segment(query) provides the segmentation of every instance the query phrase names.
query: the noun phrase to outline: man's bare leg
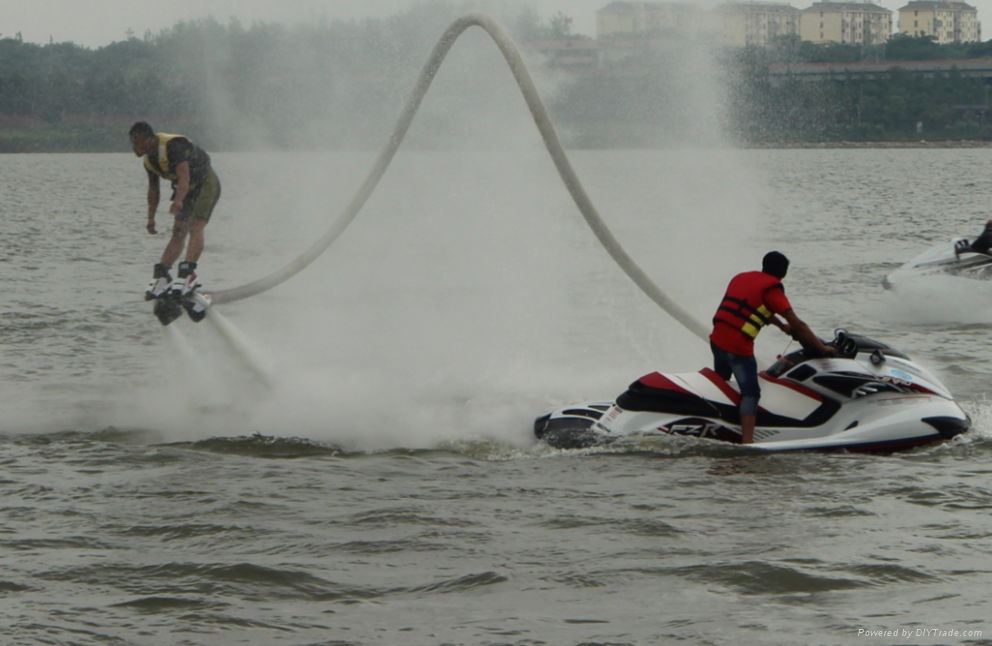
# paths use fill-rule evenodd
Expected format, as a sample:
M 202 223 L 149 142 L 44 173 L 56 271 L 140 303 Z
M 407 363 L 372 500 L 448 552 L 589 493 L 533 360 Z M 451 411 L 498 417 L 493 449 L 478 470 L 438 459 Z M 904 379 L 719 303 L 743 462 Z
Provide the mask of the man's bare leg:
M 170 269 L 181 254 L 190 228 L 188 222 L 181 221 L 177 220 L 173 227 L 171 237 L 164 250 L 160 261 L 166 268 Z M 202 249 L 202 231 L 201 233 L 201 251 Z
M 189 230 L 189 237 L 186 252 L 186 260 L 193 263 L 197 262 L 204 248 L 204 230 L 209 221 L 195 217 L 190 220 L 188 228 Z
M 202 252 L 204 245 L 204 229 L 208 221 L 200 218 L 192 218 L 185 222 L 183 227 L 188 237 L 186 241 L 186 259 L 178 264 L 178 273 L 170 288 L 174 294 L 184 296 L 200 286 L 196 272 L 197 262 Z M 176 255 L 171 258 L 175 261 L 182 249 L 181 245 L 169 251 L 176 251 Z
M 756 415 L 740 415 L 741 422 L 742 444 L 749 444 L 753 443 L 753 435 L 756 423 Z

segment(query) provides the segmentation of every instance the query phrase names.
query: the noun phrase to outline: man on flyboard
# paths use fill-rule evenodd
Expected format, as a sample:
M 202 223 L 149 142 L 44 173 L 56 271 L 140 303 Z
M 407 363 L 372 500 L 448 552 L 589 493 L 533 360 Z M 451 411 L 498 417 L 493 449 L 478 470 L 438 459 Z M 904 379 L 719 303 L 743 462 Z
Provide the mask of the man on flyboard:
M 197 279 L 196 268 L 204 246 L 204 231 L 221 193 L 220 182 L 212 167 L 209 154 L 183 135 L 157 133 L 147 122 L 137 122 L 130 129 L 129 136 L 134 154 L 144 158 L 144 166 L 148 179 L 147 203 L 148 207 L 146 229 L 151 235 L 157 232 L 155 218 L 160 199 L 160 179 L 170 180 L 173 191 L 170 201 L 169 211 L 174 217 L 171 236 L 158 263 L 153 267 L 153 278 L 145 294 L 146 300 L 159 299 L 164 304 L 168 299 L 177 303 L 188 297 L 201 285 Z M 156 305 L 156 314 L 165 325 L 175 318 L 163 314 L 166 310 L 180 312 L 179 308 Z M 185 260 L 179 263 L 177 276 L 174 280 L 170 270 L 185 248 Z M 199 321 L 194 312 L 190 311 L 190 316 Z

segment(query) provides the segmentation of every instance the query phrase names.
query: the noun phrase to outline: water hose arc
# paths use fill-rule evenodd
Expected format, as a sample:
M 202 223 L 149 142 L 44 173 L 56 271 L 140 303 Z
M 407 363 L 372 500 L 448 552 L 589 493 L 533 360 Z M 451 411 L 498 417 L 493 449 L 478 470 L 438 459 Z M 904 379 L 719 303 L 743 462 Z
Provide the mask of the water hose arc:
M 709 329 L 663 292 L 631 258 L 602 220 L 570 164 L 549 116 L 518 50 L 508 35 L 496 21 L 487 15 L 475 13 L 464 16 L 454 21 L 443 34 L 432 51 L 388 141 L 379 154 L 373 167 L 351 201 L 326 232 L 291 262 L 267 276 L 242 286 L 213 292 L 213 303 L 231 302 L 258 294 L 280 284 L 309 265 L 327 249 L 348 227 L 369 198 L 388 167 L 405 136 L 422 101 L 449 50 L 460 35 L 472 25 L 484 29 L 498 46 L 510 68 L 560 176 L 586 222 L 611 257 L 646 295 L 690 331 L 704 340 L 708 339 Z

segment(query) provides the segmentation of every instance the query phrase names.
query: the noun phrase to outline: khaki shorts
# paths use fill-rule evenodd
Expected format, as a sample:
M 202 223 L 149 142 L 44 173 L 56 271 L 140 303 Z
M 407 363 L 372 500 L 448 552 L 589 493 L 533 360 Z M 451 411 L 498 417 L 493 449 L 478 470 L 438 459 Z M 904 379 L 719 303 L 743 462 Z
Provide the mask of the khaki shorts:
M 207 176 L 203 182 L 191 188 L 184 201 L 182 210 L 176 217 L 177 222 L 184 222 L 191 217 L 209 221 L 213 210 L 221 195 L 221 187 L 219 179 L 211 167 L 207 172 Z

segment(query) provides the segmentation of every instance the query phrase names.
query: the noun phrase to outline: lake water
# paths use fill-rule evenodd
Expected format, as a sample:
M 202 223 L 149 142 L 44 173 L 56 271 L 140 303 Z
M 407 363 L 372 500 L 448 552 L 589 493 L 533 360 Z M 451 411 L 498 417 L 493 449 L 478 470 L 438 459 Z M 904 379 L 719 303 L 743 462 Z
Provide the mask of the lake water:
M 579 151 L 570 155 L 603 219 L 650 276 L 700 320 L 707 321 L 731 274 L 758 267 L 765 251 L 778 248 L 793 260 L 785 285 L 797 312 L 824 338 L 837 326 L 875 337 L 907 352 L 944 379 L 975 423 L 972 431 L 946 444 L 893 455 L 804 454 L 754 455 L 735 447 L 668 437 L 622 449 L 557 452 L 532 441 L 532 418 L 568 402 L 615 397 L 632 379 L 655 369 L 689 372 L 709 363 L 709 348 L 644 297 L 598 246 L 541 149 L 515 141 L 499 151 L 402 152 L 351 229 L 310 268 L 269 292 L 218 307 L 199 325 L 184 318 L 162 329 L 141 297 L 166 238 L 144 233 L 144 175 L 132 154 L 0 156 L 3 300 L 0 358 L 4 414 L 0 430 L 0 642 L 14 644 L 406 644 L 992 644 L 989 564 L 992 560 L 992 286 L 959 278 L 931 278 L 883 291 L 882 277 L 933 243 L 978 232 L 989 215 L 990 158 L 987 149 Z M 213 155 L 225 191 L 208 231 L 200 273 L 207 290 L 240 286 L 290 262 L 342 211 L 373 161 L 369 153 Z M 777 329 L 759 337 L 759 358 L 767 362 L 789 346 Z

